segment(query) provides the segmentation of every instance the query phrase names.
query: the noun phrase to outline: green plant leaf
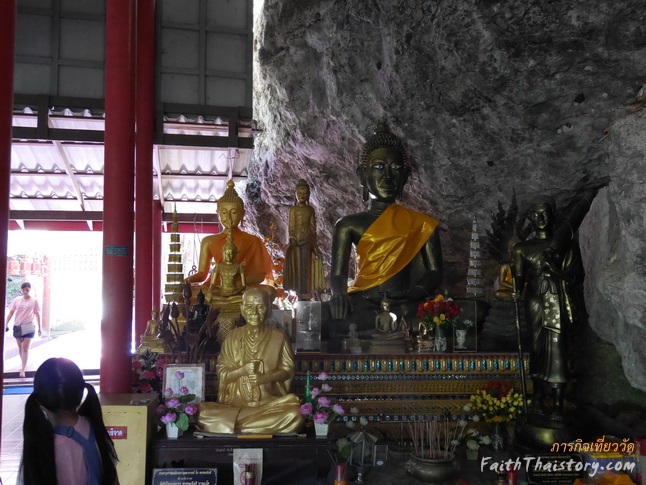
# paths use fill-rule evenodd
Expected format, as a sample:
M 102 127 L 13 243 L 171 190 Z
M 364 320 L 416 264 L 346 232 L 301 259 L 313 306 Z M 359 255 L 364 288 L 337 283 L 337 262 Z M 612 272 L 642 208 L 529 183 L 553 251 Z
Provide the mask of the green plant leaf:
M 178 428 L 183 431 L 187 430 L 189 426 L 189 419 L 187 414 L 183 412 L 178 413 L 178 418 L 175 423 Z

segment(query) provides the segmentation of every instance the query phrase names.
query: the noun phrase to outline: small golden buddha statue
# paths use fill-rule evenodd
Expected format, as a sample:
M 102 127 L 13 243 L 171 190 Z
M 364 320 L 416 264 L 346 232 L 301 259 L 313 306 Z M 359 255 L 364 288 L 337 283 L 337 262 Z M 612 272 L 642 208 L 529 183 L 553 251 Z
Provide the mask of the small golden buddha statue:
M 246 287 L 246 283 L 244 263 L 236 263 L 237 249 L 233 241 L 232 235 L 229 233 L 225 244 L 222 249 L 223 258 L 222 262 L 216 265 L 211 276 L 211 282 L 209 290 L 209 301 L 217 306 L 217 300 L 227 299 L 232 296 L 242 294 Z M 238 303 L 242 300 L 239 298 Z
M 232 330 L 223 342 L 216 369 L 218 377 L 218 402 L 201 402 L 196 422 L 199 429 L 206 432 L 223 433 L 289 433 L 299 431 L 305 418 L 299 413 L 300 399 L 289 391 L 294 374 L 294 359 L 291 344 L 287 336 L 279 330 L 266 325 L 271 306 L 270 296 L 263 288 L 255 287 L 244 292 L 241 310 L 247 324 Z
M 151 352 L 164 353 L 166 352 L 166 348 L 164 340 L 159 337 L 159 328 L 158 311 L 153 309 L 151 314 L 152 318 L 147 323 L 146 331 L 141 336 L 139 349 L 149 348 Z

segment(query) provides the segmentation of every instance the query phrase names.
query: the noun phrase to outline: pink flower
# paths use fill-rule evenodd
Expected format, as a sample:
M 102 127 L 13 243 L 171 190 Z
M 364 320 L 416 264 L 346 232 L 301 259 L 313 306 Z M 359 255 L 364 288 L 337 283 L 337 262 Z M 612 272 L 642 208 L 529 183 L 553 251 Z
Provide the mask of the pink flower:
M 318 379 L 321 380 L 326 380 L 330 377 L 329 376 L 326 372 L 322 372 L 318 375 Z
M 146 371 L 145 371 L 141 374 L 141 378 L 150 380 L 154 379 L 156 375 L 154 371 L 150 370 Z
M 183 379 L 185 376 L 184 372 L 178 371 L 176 371 L 175 376 L 178 379 Z
M 163 375 L 163 368 L 159 367 L 158 366 L 155 370 L 155 373 L 156 377 L 162 377 Z
M 322 392 L 320 388 L 314 387 L 311 389 L 311 393 L 312 397 L 314 397 L 318 396 Z
M 180 404 L 180 403 L 179 399 L 175 398 L 171 398 L 166 402 L 166 406 L 170 408 L 174 408 L 179 406 Z
M 337 403 L 332 406 L 333 411 L 337 414 L 342 416 L 345 415 L 345 411 L 343 407 L 339 404 Z
M 164 395 L 166 399 L 170 398 L 173 394 L 174 391 L 170 387 L 164 390 Z
M 328 392 L 332 391 L 332 387 L 328 384 L 327 383 L 323 383 L 321 387 L 321 388 L 323 392 Z
M 305 415 L 303 416 L 308 416 L 312 414 L 313 408 L 311 403 L 305 403 L 300 406 L 300 414 Z
M 143 393 L 148 393 L 153 392 L 153 390 L 152 386 L 148 383 L 144 383 L 140 385 L 139 386 L 139 390 Z
M 318 398 L 318 407 L 323 408 L 328 408 L 331 406 L 331 402 L 329 398 L 324 396 L 322 396 Z
M 187 415 L 192 416 L 197 413 L 198 409 L 196 405 L 192 403 L 190 403 L 186 405 L 185 410 L 184 410 Z
M 166 424 L 175 422 L 178 416 L 174 413 L 169 412 L 161 417 L 160 419 L 162 423 Z
M 166 406 L 162 404 L 159 404 L 156 409 L 156 414 L 159 415 L 160 415 L 166 411 Z
M 180 393 L 181 395 L 185 395 L 189 393 L 189 389 L 185 386 L 182 386 L 180 389 Z
M 321 424 L 326 422 L 327 421 L 329 416 L 327 412 L 319 411 L 314 414 L 313 418 L 313 422 Z

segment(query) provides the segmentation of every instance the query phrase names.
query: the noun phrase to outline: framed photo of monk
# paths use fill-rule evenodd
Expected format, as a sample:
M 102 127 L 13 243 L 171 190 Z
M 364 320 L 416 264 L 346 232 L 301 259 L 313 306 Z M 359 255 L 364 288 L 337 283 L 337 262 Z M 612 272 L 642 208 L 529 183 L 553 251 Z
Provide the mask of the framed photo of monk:
M 181 394 L 181 388 L 186 386 L 189 394 L 196 394 L 195 402 L 202 402 L 205 398 L 205 363 L 200 364 L 167 364 L 164 368 L 162 393 L 170 387 L 175 395 Z

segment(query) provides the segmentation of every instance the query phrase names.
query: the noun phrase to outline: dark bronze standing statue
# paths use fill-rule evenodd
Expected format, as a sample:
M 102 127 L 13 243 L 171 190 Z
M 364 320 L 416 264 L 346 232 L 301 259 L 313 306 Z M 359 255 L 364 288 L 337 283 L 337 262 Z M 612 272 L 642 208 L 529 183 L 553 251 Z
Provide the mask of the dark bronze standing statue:
M 330 308 L 333 319 L 345 321 L 345 328 L 339 325 L 339 330 L 346 330 L 348 323 L 356 323 L 360 331 L 373 330 L 375 317 L 384 294 L 388 294 L 393 312 L 410 320 L 414 318 L 419 300 L 436 290 L 442 279 L 442 258 L 439 234 L 436 228 L 439 222 L 424 214 L 410 210 L 395 202 L 397 198 L 401 197 L 410 172 L 407 154 L 400 139 L 383 127 L 377 130 L 367 141 L 363 147 L 357 172 L 363 188 L 363 199 L 368 202 L 366 210 L 343 217 L 336 223 L 333 236 L 330 286 L 332 293 Z M 357 256 L 357 270 L 353 284 L 348 288 L 350 257 L 354 245 Z
M 555 226 L 556 208 L 554 200 L 549 197 L 540 197 L 533 200 L 528 217 L 534 229 L 534 237 L 515 245 L 512 254 L 516 292 L 512 295 L 517 299 L 524 290 L 524 310 L 531 334 L 530 353 L 530 374 L 534 389 L 532 412 L 541 415 L 545 413 L 544 398 L 547 390 L 551 392 L 552 408 L 549 420 L 553 422 L 564 421 L 564 392 L 568 377 L 568 345 L 578 314 L 576 306 L 578 299 L 574 294 L 575 285 L 582 283 L 583 269 L 579 248 L 574 236 L 594 197 L 592 193 L 585 195 L 558 227 Z

